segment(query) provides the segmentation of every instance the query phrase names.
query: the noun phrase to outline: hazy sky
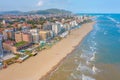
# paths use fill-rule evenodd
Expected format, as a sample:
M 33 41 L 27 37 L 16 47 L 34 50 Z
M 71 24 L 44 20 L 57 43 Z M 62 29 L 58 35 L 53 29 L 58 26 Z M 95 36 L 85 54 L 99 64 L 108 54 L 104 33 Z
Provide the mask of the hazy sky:
M 100 13 L 98 12 L 105 13 L 120 13 L 120 0 L 0 0 L 0 11 L 4 11 L 17 10 L 23 11 L 38 10 L 52 8 L 56 8 L 69 10 L 75 13 L 83 12 L 84 13 L 95 13 L 93 12 Z

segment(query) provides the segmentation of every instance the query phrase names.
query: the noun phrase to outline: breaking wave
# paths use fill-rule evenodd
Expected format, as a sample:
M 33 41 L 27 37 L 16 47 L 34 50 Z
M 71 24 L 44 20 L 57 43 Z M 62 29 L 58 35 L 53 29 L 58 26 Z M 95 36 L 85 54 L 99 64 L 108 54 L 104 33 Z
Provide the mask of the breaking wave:
M 114 22 L 114 23 L 119 24 L 120 24 L 120 22 L 111 17 L 107 16 L 107 18 Z
M 82 75 L 82 80 L 97 80 L 89 76 L 87 76 L 83 74 Z

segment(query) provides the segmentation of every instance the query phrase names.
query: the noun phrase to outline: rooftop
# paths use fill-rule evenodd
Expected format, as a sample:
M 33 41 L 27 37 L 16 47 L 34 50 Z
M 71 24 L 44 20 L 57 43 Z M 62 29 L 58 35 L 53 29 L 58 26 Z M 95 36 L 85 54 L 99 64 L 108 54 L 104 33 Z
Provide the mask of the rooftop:
M 7 40 L 9 41 L 5 41 L 4 43 L 9 44 L 14 44 L 15 42 L 16 41 Z

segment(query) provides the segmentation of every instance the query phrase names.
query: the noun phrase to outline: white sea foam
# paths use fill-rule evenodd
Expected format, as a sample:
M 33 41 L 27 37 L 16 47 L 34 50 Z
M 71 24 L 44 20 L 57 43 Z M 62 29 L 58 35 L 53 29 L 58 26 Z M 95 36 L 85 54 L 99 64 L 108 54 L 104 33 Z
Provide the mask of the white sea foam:
M 94 48 L 91 46 L 90 47 L 90 48 L 93 52 Z
M 94 61 L 95 60 L 95 56 L 96 52 L 95 49 L 97 48 L 92 48 L 93 50 L 89 52 L 84 53 L 80 55 L 80 58 L 85 60 L 88 61 Z
M 91 43 L 95 43 L 94 39 L 92 42 L 91 40 Z
M 95 51 L 90 59 L 90 61 L 95 61 L 95 56 L 96 52 Z
M 81 71 L 83 73 L 90 72 L 88 73 L 92 74 L 92 69 L 86 65 L 80 63 L 76 69 L 77 71 Z
M 87 65 L 91 65 L 90 61 L 87 60 L 86 63 Z
M 72 79 L 77 80 L 81 80 L 82 77 L 81 74 L 78 74 L 73 72 L 73 73 L 70 74 L 71 77 L 73 77 L 68 80 L 74 80 Z
M 89 58 L 84 54 L 86 53 L 82 54 L 81 54 L 80 58 L 85 59 Z
M 94 47 L 94 45 L 90 46 L 90 48 L 93 53 L 95 51 L 96 48 Z M 94 44 L 94 43 L 93 43 Z
M 120 25 L 120 24 L 116 24 L 116 25 L 119 29 Z
M 94 45 L 96 46 L 97 44 L 95 41 Z
M 82 75 L 82 80 L 97 80 L 93 78 L 92 77 L 86 76 L 83 74 Z
M 93 74 L 97 74 L 95 73 L 100 72 L 100 70 L 95 67 L 95 64 L 92 68 Z
M 83 54 L 81 54 L 80 58 L 85 60 L 87 60 L 85 61 L 90 60 L 90 58 L 91 54 L 86 53 L 88 54 L 85 53 Z
M 93 34 L 94 36 L 97 32 L 98 30 L 99 32 L 100 28 L 96 23 L 95 28 L 95 30 L 94 30 Z
M 77 77 L 72 73 L 70 74 L 73 79 L 77 79 Z
M 108 34 L 106 33 L 108 32 L 104 32 L 104 35 Z
M 120 22 L 111 17 L 108 16 L 107 18 L 116 23 L 119 24 Z

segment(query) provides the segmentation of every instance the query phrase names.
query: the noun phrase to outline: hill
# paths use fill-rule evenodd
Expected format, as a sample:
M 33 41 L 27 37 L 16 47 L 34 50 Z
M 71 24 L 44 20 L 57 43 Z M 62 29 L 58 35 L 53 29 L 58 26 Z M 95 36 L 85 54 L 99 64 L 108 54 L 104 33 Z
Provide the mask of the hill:
M 51 14 L 72 14 L 72 12 L 70 11 L 65 10 L 61 9 L 45 9 L 47 10 L 42 10 L 30 11 L 26 12 L 16 11 L 8 11 L 0 12 L 0 15 L 26 15 L 33 14 L 31 15 L 38 14 L 42 15 Z

